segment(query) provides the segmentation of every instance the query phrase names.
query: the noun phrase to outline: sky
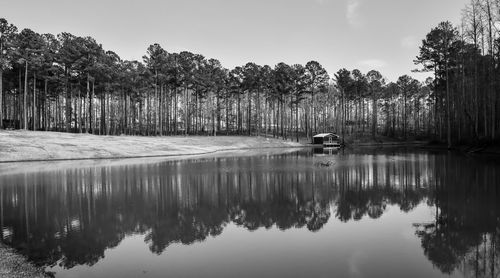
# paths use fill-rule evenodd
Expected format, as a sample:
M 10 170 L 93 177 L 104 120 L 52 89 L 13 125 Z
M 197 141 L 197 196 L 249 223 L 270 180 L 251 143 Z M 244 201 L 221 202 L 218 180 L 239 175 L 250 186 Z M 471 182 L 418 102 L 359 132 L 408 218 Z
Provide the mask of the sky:
M 112 50 L 125 60 L 141 60 L 149 44 L 158 43 L 169 52 L 189 51 L 220 60 L 223 66 L 231 68 L 251 62 L 273 66 L 280 62 L 305 64 L 313 59 L 323 65 L 331 76 L 341 68 L 358 69 L 365 73 L 373 69 L 380 71 L 389 81 L 396 81 L 399 76 L 407 74 L 423 81 L 428 75 L 424 73 L 412 73 L 417 66 L 412 62 L 418 54 L 419 46 L 427 33 L 441 21 L 449 21 L 458 25 L 463 8 L 470 0 L 226 0 L 122 0 L 118 1 L 104 0 L 0 0 L 0 15 L 21 29 L 29 28 L 39 33 L 53 33 L 68 32 L 78 36 L 92 36 L 107 50 Z

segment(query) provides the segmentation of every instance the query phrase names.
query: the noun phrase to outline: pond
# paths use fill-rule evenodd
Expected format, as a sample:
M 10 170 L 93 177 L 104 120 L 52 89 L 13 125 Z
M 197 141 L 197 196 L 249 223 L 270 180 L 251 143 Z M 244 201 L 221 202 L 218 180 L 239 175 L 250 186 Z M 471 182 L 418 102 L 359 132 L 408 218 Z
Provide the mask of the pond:
M 18 171 L 0 174 L 0 199 L 1 241 L 56 277 L 484 277 L 498 277 L 500 272 L 500 229 L 499 208 L 500 163 L 498 159 L 424 150 L 395 149 L 316 152 L 306 149 L 284 154 L 230 155 L 215 157 L 201 157 L 176 161 L 170 160 L 112 164 L 87 164 L 38 170 L 19 164 Z

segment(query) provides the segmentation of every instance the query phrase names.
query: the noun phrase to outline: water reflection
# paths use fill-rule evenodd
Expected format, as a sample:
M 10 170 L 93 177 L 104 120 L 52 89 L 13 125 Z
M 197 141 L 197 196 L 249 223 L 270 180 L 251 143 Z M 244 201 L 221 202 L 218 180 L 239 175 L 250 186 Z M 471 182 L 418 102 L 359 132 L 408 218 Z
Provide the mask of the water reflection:
M 38 265 L 51 266 L 58 264 L 68 269 L 78 265 L 94 265 L 103 258 L 105 250 L 115 247 L 128 235 L 143 234 L 150 251 L 156 254 L 168 253 L 168 247 L 174 243 L 190 244 L 203 241 L 208 237 L 220 235 L 228 224 L 233 223 L 249 230 L 277 227 L 282 230 L 305 228 L 312 232 L 320 231 L 332 216 L 344 222 L 356 221 L 365 218 L 378 219 L 387 211 L 387 207 L 396 205 L 404 212 L 409 212 L 421 204 L 431 207 L 435 213 L 434 220 L 423 223 L 414 223 L 415 234 L 421 241 L 423 252 L 430 262 L 446 275 L 458 270 L 469 277 L 497 277 L 500 259 L 498 203 L 499 164 L 493 161 L 447 154 L 395 151 L 388 153 L 377 152 L 328 156 L 333 162 L 329 167 L 318 167 L 317 162 L 325 158 L 308 151 L 294 154 L 236 158 L 214 158 L 191 161 L 170 161 L 152 164 L 84 168 L 0 176 L 0 214 L 3 242 L 16 249 Z
M 421 240 L 424 252 L 431 262 L 444 273 L 452 273 L 455 269 L 459 269 L 469 277 L 498 277 L 500 261 L 499 257 L 500 253 L 499 237 L 500 227 L 498 202 L 499 196 L 497 187 L 500 185 L 498 164 L 479 163 L 470 159 L 455 159 L 444 156 L 436 157 L 435 172 L 439 174 L 434 181 L 435 185 L 434 196 L 430 201 L 436 206 L 435 213 L 435 220 L 431 223 L 415 223 L 416 233 Z

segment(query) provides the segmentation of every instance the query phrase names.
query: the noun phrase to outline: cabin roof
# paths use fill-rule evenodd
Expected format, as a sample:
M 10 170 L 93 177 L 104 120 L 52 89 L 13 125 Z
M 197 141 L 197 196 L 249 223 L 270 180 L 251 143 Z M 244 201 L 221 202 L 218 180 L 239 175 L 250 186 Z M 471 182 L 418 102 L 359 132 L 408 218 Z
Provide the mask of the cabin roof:
M 338 136 L 332 133 L 321 133 L 323 134 L 318 134 L 312 137 L 315 138 L 323 138 L 329 136 Z

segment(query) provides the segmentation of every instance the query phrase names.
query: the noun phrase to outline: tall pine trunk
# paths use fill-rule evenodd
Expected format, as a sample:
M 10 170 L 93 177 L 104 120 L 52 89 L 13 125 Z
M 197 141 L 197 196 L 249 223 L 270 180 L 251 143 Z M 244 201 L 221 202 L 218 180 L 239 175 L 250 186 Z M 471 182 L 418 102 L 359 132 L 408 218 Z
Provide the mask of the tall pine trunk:
M 51 122 L 50 121 L 51 109 L 50 102 L 48 98 L 48 81 L 45 77 L 44 82 L 44 97 L 46 108 L 44 122 L 44 129 L 45 131 L 49 130 Z
M 26 59 L 25 64 L 25 81 L 24 88 L 23 107 L 23 129 L 26 130 L 28 129 L 28 121 L 27 100 L 28 82 L 28 63 Z
M 155 136 L 159 135 L 158 134 L 158 112 L 159 108 L 158 101 L 158 73 L 156 68 L 155 71 L 155 88 L 154 107 L 154 120 L 155 132 Z
M 251 133 L 251 102 L 252 104 L 251 97 L 251 91 L 248 91 L 248 113 L 247 118 L 248 124 L 247 129 L 248 127 L 248 134 L 250 137 Z
M 106 125 L 105 119 L 106 109 L 106 100 L 105 102 L 106 97 L 105 96 L 106 92 L 102 92 L 104 93 L 101 96 L 100 107 L 101 105 L 100 122 L 100 135 L 105 135 Z
M 185 90 L 185 128 L 184 126 L 185 132 L 185 136 L 189 135 L 188 134 L 188 92 L 187 85 L 184 90 Z
M 163 127 L 162 110 L 162 97 L 164 93 L 163 92 L 163 86 L 164 85 L 160 84 L 160 94 L 158 97 L 158 105 L 159 123 L 159 135 L 162 136 L 163 136 Z
M 68 74 L 68 70 L 65 66 L 65 85 L 66 95 L 66 99 L 65 108 L 66 106 L 65 114 L 66 132 L 70 133 L 71 125 L 72 108 L 71 99 L 71 91 L 69 88 L 68 81 L 69 77 Z
M 3 129 L 3 117 L 4 119 L 3 112 L 3 71 L 1 65 L 0 67 L 0 129 Z
M 241 94 L 238 92 L 237 113 L 237 117 L 238 129 L 238 134 L 241 135 L 242 131 L 242 121 L 241 104 Z
M 36 92 L 36 74 L 34 71 L 33 78 L 33 96 L 32 111 L 33 115 L 32 118 L 33 122 L 32 127 L 33 125 L 33 131 L 36 131 L 36 124 L 37 120 L 36 115 L 37 111 Z
M 446 99 L 447 97 L 446 104 L 446 111 L 447 117 L 446 115 L 447 121 L 447 146 L 449 150 L 451 147 L 451 117 L 450 108 L 451 104 L 450 97 L 449 78 L 449 75 L 448 64 L 446 64 Z
M 90 95 L 90 78 L 89 73 L 87 73 L 86 84 L 86 99 L 87 99 L 89 103 L 88 110 L 87 114 L 88 113 L 87 117 L 85 117 L 85 129 L 86 133 L 89 133 L 90 129 L 91 131 L 92 115 L 92 99 Z
M 376 135 L 378 118 L 377 99 L 375 95 L 375 92 L 372 92 L 372 131 L 372 138 L 375 139 Z
M 298 111 L 299 107 L 298 102 L 298 96 L 296 96 L 295 111 L 295 128 L 296 138 L 296 142 L 299 142 L 299 119 L 298 121 L 299 116 Z

